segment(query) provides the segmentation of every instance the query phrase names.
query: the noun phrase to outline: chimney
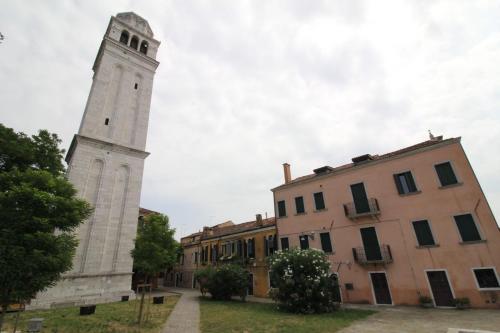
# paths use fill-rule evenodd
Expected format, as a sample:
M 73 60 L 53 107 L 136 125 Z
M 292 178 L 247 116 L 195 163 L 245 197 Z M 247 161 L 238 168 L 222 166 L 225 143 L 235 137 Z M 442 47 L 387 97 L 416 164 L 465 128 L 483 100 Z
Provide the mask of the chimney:
M 290 164 L 286 163 L 283 164 L 284 176 L 285 184 L 287 184 L 291 182 L 291 177 Z
M 256 214 L 256 221 L 258 226 L 262 226 L 263 224 L 262 215 L 260 214 Z

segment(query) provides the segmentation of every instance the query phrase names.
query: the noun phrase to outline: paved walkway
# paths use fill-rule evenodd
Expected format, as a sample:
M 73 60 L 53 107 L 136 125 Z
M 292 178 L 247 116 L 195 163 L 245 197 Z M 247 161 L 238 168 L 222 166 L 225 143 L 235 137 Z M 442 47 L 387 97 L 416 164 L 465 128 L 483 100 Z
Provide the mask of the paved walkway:
M 341 333 L 378 333 L 382 332 L 387 333 L 439 333 L 454 332 L 449 328 L 462 328 L 457 332 L 470 332 L 464 329 L 495 331 L 500 331 L 500 310 L 472 309 L 468 310 L 444 309 L 423 309 L 416 307 L 406 307 L 402 306 L 388 307 L 359 306 L 355 305 L 344 305 L 344 308 L 357 308 L 372 309 L 379 312 L 363 320 L 358 321 L 338 332 Z
M 200 294 L 198 290 L 190 289 L 168 288 L 168 291 L 182 294 L 174 309 L 170 315 L 163 329 L 162 333 L 200 333 L 199 325 L 200 317 L 200 311 L 198 298 Z

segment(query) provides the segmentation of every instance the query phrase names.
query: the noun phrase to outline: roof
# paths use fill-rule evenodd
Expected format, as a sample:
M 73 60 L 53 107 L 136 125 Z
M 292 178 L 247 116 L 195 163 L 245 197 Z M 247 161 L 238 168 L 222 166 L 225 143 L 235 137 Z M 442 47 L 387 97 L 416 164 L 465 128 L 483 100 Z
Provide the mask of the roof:
M 203 232 L 202 239 L 210 239 L 230 235 L 245 232 L 256 230 L 264 228 L 271 227 L 276 225 L 276 219 L 273 217 L 265 219 L 262 219 L 262 224 L 260 224 L 256 221 L 252 221 L 223 227 L 219 228 L 213 228 L 215 227 L 210 228 L 211 233 L 208 231 Z
M 117 13 L 116 18 L 122 21 L 135 29 L 149 37 L 153 38 L 154 36 L 151 28 L 146 20 L 140 16 L 133 12 L 125 12 L 121 13 Z
M 140 207 L 139 210 L 139 216 L 146 216 L 152 214 L 161 214 L 158 212 L 154 211 L 144 208 Z
M 304 181 L 311 180 L 317 177 L 321 177 L 325 175 L 331 175 L 349 169 L 357 167 L 361 165 L 366 165 L 400 156 L 408 153 L 426 148 L 460 141 L 460 137 L 456 138 L 451 138 L 443 140 L 441 136 L 436 138 L 429 140 L 381 155 L 371 155 L 365 154 L 371 158 L 369 158 L 357 163 L 355 162 L 342 165 L 334 168 L 326 166 L 321 168 L 315 169 L 315 171 L 324 170 L 324 172 L 311 174 L 299 177 L 292 180 L 288 183 L 280 185 L 272 189 L 272 191 L 288 186 L 303 182 Z M 352 158 L 354 160 L 365 155 Z

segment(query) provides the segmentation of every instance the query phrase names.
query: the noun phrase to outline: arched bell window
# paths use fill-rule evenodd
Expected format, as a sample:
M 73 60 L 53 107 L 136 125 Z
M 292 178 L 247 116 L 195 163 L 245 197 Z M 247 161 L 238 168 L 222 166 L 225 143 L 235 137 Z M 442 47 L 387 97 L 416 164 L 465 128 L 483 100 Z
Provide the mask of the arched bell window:
M 120 43 L 122 43 L 126 45 L 128 44 L 129 38 L 129 33 L 125 30 L 123 30 L 120 37 Z
M 147 54 L 148 48 L 148 42 L 144 40 L 143 40 L 140 46 L 140 52 L 144 54 Z
M 133 36 L 130 43 L 130 47 L 135 49 L 136 51 L 138 48 L 139 40 L 137 36 Z

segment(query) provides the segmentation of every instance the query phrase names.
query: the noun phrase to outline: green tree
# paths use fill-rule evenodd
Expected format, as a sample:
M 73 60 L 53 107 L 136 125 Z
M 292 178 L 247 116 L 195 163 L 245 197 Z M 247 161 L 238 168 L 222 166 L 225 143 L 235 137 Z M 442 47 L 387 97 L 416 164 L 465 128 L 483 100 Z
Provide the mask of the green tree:
M 5 311 L 9 304 L 25 302 L 34 297 L 36 293 L 54 285 L 64 272 L 71 268 L 73 255 L 78 241 L 72 236 L 72 231 L 90 215 L 91 209 L 87 202 L 76 197 L 76 189 L 65 179 L 62 161 L 63 150 L 58 149 L 60 141 L 57 135 L 42 130 L 36 135 L 29 137 L 22 133 L 18 133 L 0 124 L 0 305 L 2 309 L 0 316 L 0 332 Z
M 178 242 L 174 239 L 175 229 L 171 228 L 169 224 L 169 220 L 168 216 L 161 214 L 151 214 L 146 216 L 144 221 L 140 224 L 135 242 L 135 248 L 131 251 L 134 261 L 134 270 L 143 273 L 146 277 L 147 282 L 150 277 L 163 270 L 173 267 L 177 259 L 179 246 Z

